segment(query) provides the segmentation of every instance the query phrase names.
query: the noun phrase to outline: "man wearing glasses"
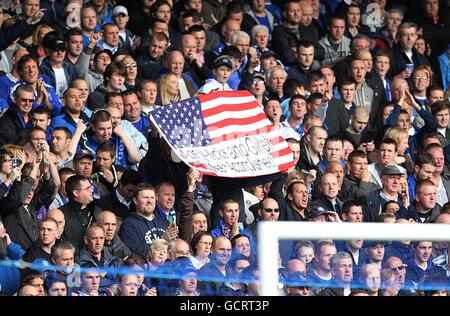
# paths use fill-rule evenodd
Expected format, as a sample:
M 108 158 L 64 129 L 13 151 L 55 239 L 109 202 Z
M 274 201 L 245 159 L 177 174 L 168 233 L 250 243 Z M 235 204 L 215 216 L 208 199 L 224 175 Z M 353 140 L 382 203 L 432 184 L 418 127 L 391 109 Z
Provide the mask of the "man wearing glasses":
M 394 272 L 397 279 L 398 285 L 400 290 L 397 295 L 398 296 L 415 296 L 411 290 L 412 288 L 412 284 L 410 284 L 406 285 L 406 269 L 407 265 L 403 263 L 401 259 L 397 257 L 393 256 L 391 256 L 386 260 L 385 265 L 384 267 Z
M 65 186 L 69 202 L 60 208 L 60 209 L 64 214 L 66 222 L 63 235 L 64 240 L 73 244 L 77 249 L 77 253 L 84 245 L 84 236 L 87 228 L 92 225 L 95 221 L 94 215 L 95 205 L 93 201 L 93 189 L 89 179 L 81 175 L 75 175 L 67 179 L 66 186 Z
M 26 138 L 27 130 L 32 127 L 32 122 L 30 112 L 31 112 L 34 100 L 34 89 L 29 85 L 19 85 L 14 93 L 14 103 L 6 112 L 0 120 L 0 145 L 9 144 L 17 144 L 22 140 Z

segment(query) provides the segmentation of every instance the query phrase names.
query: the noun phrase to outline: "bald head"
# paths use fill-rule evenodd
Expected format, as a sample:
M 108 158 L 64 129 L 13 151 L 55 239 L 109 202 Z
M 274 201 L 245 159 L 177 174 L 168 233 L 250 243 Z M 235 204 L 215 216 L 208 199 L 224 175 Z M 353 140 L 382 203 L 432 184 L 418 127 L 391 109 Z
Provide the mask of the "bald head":
M 65 217 L 63 213 L 60 209 L 54 208 L 55 209 L 50 209 L 47 213 L 47 214 L 46 218 L 50 218 L 56 221 L 58 224 L 57 238 L 59 239 L 62 235 L 64 231 L 65 223 Z
M 117 218 L 115 214 L 109 211 L 102 211 L 98 216 L 98 222 L 105 232 L 105 240 L 109 242 L 110 241 L 112 241 L 117 231 Z
M 322 177 L 320 181 L 320 186 L 322 193 L 322 195 L 331 200 L 332 200 L 336 199 L 338 192 L 339 188 L 338 187 L 338 180 L 335 174 L 333 173 L 328 173 L 323 176 Z
M 435 220 L 435 223 L 444 224 L 450 224 L 450 214 L 446 213 L 441 213 L 443 214 L 438 215 Z
M 299 259 L 292 259 L 287 262 L 288 273 L 289 275 L 293 273 L 298 272 L 306 274 L 306 267 L 304 263 L 304 262 Z
M 181 45 L 181 49 L 183 53 L 184 57 L 189 59 L 192 53 L 195 53 L 197 49 L 197 43 L 195 38 L 194 35 L 190 34 L 185 34 L 182 36 Z

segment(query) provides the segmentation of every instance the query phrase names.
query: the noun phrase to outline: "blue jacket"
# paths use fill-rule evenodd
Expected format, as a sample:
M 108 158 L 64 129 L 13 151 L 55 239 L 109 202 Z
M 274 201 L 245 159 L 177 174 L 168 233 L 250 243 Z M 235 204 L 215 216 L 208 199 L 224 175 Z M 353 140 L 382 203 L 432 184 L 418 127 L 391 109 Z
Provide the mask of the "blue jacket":
M 212 230 L 211 231 L 211 235 L 212 235 L 214 239 L 220 236 L 223 236 L 229 239 L 230 239 L 230 235 L 225 235 L 222 228 L 226 225 L 225 224 L 222 219 L 221 219 L 218 225 Z M 251 232 L 245 229 L 239 229 L 239 233 L 248 237 L 253 251 L 256 249 L 256 245 L 255 240 Z
M 9 104 L 7 101 L 9 97 L 9 93 L 12 88 L 13 87 L 20 81 L 18 80 L 17 80 L 8 73 L 1 76 L 0 77 L 0 99 L 3 100 Z
M 146 135 L 147 135 L 150 129 L 150 120 L 147 116 L 142 113 L 141 114 L 140 119 L 136 122 L 131 122 L 134 127 L 145 136 Z
M 20 281 L 20 270 L 16 266 L 10 265 L 6 265 L 0 264 L 0 291 L 6 294 L 11 296 L 15 294 L 18 290 Z M 20 260 L 25 252 L 18 244 L 12 242 L 8 245 L 7 249 L 7 257 L 1 261 L 8 260 Z
M 132 213 L 126 218 L 122 224 L 119 232 L 119 236 L 122 240 L 134 253 L 138 253 L 147 256 L 149 253 L 150 246 L 153 241 L 161 238 L 168 227 L 168 224 L 159 217 L 156 217 L 151 221 L 136 213 Z
M 427 274 L 433 269 L 434 265 L 431 259 L 428 260 L 426 269 L 424 270 L 417 266 L 413 256 L 411 256 L 408 260 L 407 262 L 406 273 L 405 283 L 409 283 L 412 282 L 416 288 L 419 283 L 422 283 Z
M 54 129 L 61 126 L 69 129 L 72 135 L 75 133 L 76 128 L 76 124 L 72 117 L 66 112 L 65 108 L 63 108 L 60 115 L 58 115 L 52 119 L 51 125 L 52 129 Z M 85 122 L 89 121 L 89 119 L 85 113 L 81 112 L 80 118 Z
M 50 62 L 49 57 L 47 57 L 42 60 L 40 67 L 41 76 L 45 82 L 51 86 L 56 89 L 56 82 L 55 73 Z M 76 68 L 73 64 L 66 60 L 64 60 L 62 66 L 68 85 L 77 78 Z M 61 96 L 64 91 L 61 91 L 60 94 Z
M 390 245 L 386 246 L 385 250 L 385 254 L 383 259 L 384 263 L 388 258 L 395 256 L 401 259 L 403 263 L 406 263 L 409 257 L 413 255 L 413 250 L 411 245 L 406 245 L 399 242 L 392 242 Z
M 441 74 L 442 78 L 443 90 L 446 91 L 450 86 L 450 45 L 449 45 L 443 54 L 442 54 L 437 58 L 440 65 Z

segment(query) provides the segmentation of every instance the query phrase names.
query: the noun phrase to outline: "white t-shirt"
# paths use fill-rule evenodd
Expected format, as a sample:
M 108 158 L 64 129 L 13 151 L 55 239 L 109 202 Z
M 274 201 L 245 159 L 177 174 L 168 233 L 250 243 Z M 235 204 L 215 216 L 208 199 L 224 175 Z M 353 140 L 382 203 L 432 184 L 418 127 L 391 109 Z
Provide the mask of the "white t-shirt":
M 64 93 L 68 87 L 68 84 L 67 79 L 64 72 L 64 70 L 61 66 L 61 68 L 52 68 L 55 74 L 56 87 L 55 88 L 59 98 L 62 98 Z

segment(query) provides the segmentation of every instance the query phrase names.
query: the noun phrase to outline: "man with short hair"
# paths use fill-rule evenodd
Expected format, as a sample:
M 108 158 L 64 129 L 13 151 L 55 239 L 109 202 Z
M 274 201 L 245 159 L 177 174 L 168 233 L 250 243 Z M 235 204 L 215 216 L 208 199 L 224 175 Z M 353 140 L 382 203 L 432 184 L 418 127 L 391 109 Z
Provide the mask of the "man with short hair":
M 64 106 L 60 114 L 53 119 L 51 125 L 53 129 L 60 126 L 68 128 L 72 136 L 74 135 L 78 124 L 80 121 L 88 123 L 89 119 L 83 111 L 84 106 L 82 97 L 82 93 L 79 89 L 75 88 L 69 88 L 64 92 L 63 96 L 63 100 Z
M 178 228 L 172 222 L 170 225 L 160 217 L 155 216 L 156 196 L 155 188 L 153 186 L 146 184 L 141 184 L 136 187 L 133 200 L 136 206 L 136 212 L 129 215 L 122 224 L 119 232 L 119 236 L 123 241 L 134 253 L 138 253 L 147 257 L 152 242 L 157 239 L 163 238 L 167 240 L 176 239 L 178 232 Z
M 124 118 L 133 124 L 136 129 L 146 137 L 150 129 L 150 119 L 142 112 L 141 99 L 136 91 L 132 90 L 128 90 L 122 93 L 124 109 Z
M 323 155 L 324 159 L 319 163 L 319 167 L 322 174 L 324 174 L 328 164 L 332 162 L 338 162 L 342 163 L 343 166 L 344 164 L 343 160 L 342 162 L 343 144 L 342 139 L 336 136 L 332 136 L 327 138 L 324 146 L 323 153 Z
M 324 64 L 328 64 L 335 63 L 340 60 L 344 59 L 348 55 L 350 55 L 350 39 L 344 36 L 345 28 L 346 23 L 343 17 L 336 16 L 331 19 L 328 28 L 329 33 L 324 37 L 319 40 L 319 44 L 323 47 L 325 51 L 325 55 L 323 61 Z
M 226 280 L 227 273 L 226 266 L 229 261 L 231 257 L 232 249 L 230 240 L 226 237 L 220 236 L 213 240 L 211 251 L 211 260 L 206 264 L 199 270 L 199 276 L 203 277 L 206 279 L 213 279 L 215 280 L 210 282 L 206 281 L 199 282 L 199 287 L 205 295 L 215 295 L 220 287 Z
M 64 38 L 65 41 L 67 46 L 66 60 L 70 63 L 75 66 L 79 57 L 81 54 L 83 50 L 83 36 L 80 30 L 76 29 L 71 29 L 65 33 Z
M 57 240 L 58 227 L 58 223 L 53 219 L 47 218 L 40 224 L 39 233 L 39 239 L 28 248 L 22 258 L 24 260 L 28 262 L 32 262 L 36 259 L 41 258 L 51 262 L 51 249 Z
M 301 22 L 302 15 L 299 1 L 289 0 L 284 5 L 283 15 L 285 19 L 285 22 L 275 27 L 272 36 L 272 46 L 274 50 L 280 57 L 283 64 L 294 64 L 297 59 L 297 44 L 302 39 L 307 39 L 313 41 L 315 40 L 313 32 L 306 32 L 309 30 L 302 27 Z
M 87 177 L 80 175 L 75 175 L 68 178 L 65 187 L 69 202 L 60 208 L 64 215 L 66 223 L 63 235 L 64 239 L 72 244 L 80 250 L 84 244 L 84 237 L 86 229 L 94 223 L 94 213 L 95 203 L 93 203 L 93 191 L 91 183 Z
M 103 211 L 98 214 L 97 219 L 97 223 L 104 229 L 105 233 L 105 237 L 104 248 L 108 250 L 111 255 L 117 258 L 124 259 L 132 254 L 132 251 L 125 245 L 117 234 L 117 217 L 113 212 L 109 211 Z
M 50 208 L 48 212 L 47 213 L 46 218 L 54 219 L 58 224 L 58 228 L 57 232 L 56 237 L 59 241 L 62 241 L 62 236 L 64 231 L 65 223 L 65 218 L 63 213 L 57 208 Z
M 350 201 L 345 202 L 342 207 L 342 212 L 341 216 L 343 221 L 346 222 L 354 222 L 359 223 L 363 222 L 363 204 L 361 201 L 357 200 L 348 200 Z
M 403 218 L 409 220 L 413 220 L 418 223 L 425 223 L 434 222 L 435 218 L 440 214 L 441 206 L 436 203 L 436 187 L 434 183 L 430 180 L 421 180 L 416 183 L 415 190 L 415 200 L 409 205 L 408 209 L 402 208 L 396 213 L 396 218 Z
M 296 181 L 298 182 L 292 182 L 288 187 L 286 196 L 287 200 L 280 196 L 274 196 L 280 206 L 280 215 L 279 220 L 284 221 L 308 221 L 308 213 L 306 209 L 308 205 L 308 198 L 309 192 L 307 186 L 302 182 Z M 274 188 L 271 187 L 271 193 Z
M 293 78 L 298 79 L 306 88 L 307 84 L 307 79 L 311 71 L 316 71 L 319 67 L 319 62 L 314 59 L 315 49 L 314 42 L 303 40 L 298 43 L 296 47 L 297 61 L 294 65 L 289 68 L 288 73 L 288 78 Z
M 98 111 L 93 115 L 92 120 L 91 129 L 86 132 L 80 141 L 79 146 L 84 149 L 89 151 L 94 154 L 99 144 L 109 140 L 116 145 L 116 163 L 122 167 L 127 168 L 129 164 L 133 164 L 137 163 L 141 160 L 141 156 L 138 150 L 129 137 L 121 124 L 113 127 L 112 118 L 108 111 Z
M 380 187 L 381 185 L 381 174 L 382 170 L 386 167 L 395 165 L 402 173 L 406 173 L 406 171 L 403 167 L 396 164 L 395 160 L 397 156 L 397 144 L 395 140 L 388 138 L 384 138 L 381 142 L 379 146 L 380 159 L 378 163 L 375 162 L 369 165 L 368 168 L 372 175 L 372 180 L 373 178 Z
M 96 152 L 96 157 L 94 165 L 93 172 L 95 172 L 96 176 L 92 175 L 92 177 L 95 181 L 104 185 L 109 192 L 113 191 L 118 185 L 121 176 L 124 170 L 122 166 L 113 164 L 115 161 L 116 149 L 115 145 L 109 142 L 103 142 L 97 147 Z
M 48 126 L 50 126 L 52 120 L 52 116 L 50 111 L 46 108 L 42 106 L 39 106 L 34 109 L 31 113 L 32 126 L 35 127 L 39 127 L 43 129 L 46 133 L 46 141 L 50 141 L 52 134 L 52 128 Z
M 156 32 L 158 33 L 154 33 L 149 44 L 144 53 L 137 57 L 136 61 L 138 64 L 140 71 L 142 68 L 142 75 L 143 79 L 147 79 L 156 80 L 160 71 L 163 70 L 162 59 L 170 43 L 167 34 L 160 32 Z
M 280 124 L 291 128 L 298 134 L 300 138 L 304 136 L 303 121 L 307 111 L 306 102 L 306 98 L 302 95 L 299 94 L 292 96 L 289 102 L 289 108 L 290 116 L 284 121 Z
M 326 211 L 330 213 L 336 213 L 340 217 L 342 213 L 342 208 L 343 202 L 339 199 L 337 197 L 339 191 L 338 188 L 338 181 L 336 175 L 329 173 L 325 173 L 320 179 L 320 195 L 308 206 L 311 208 L 317 208 L 321 207 Z
M 95 223 L 95 224 L 87 228 L 84 238 L 85 246 L 80 251 L 77 261 L 81 266 L 88 264 L 92 264 L 94 267 L 99 268 L 117 267 L 121 265 L 122 260 L 114 256 L 110 253 L 108 248 L 104 247 L 105 241 L 105 231 L 99 224 Z M 115 274 L 102 272 L 101 274 L 100 285 L 102 287 L 111 285 Z
M 19 144 L 19 142 L 26 138 L 26 130 L 32 126 L 30 113 L 35 99 L 33 88 L 29 85 L 19 85 L 14 92 L 14 102 L 0 119 L 0 145 L 2 146 L 6 144 Z
M 411 282 L 416 290 L 421 283 L 422 283 L 427 275 L 433 268 L 434 264 L 431 258 L 432 248 L 433 242 L 429 241 L 421 241 L 417 242 L 413 242 L 413 254 L 407 262 L 406 271 L 406 277 L 405 282 L 407 283 Z
M 431 180 L 431 182 L 433 178 L 433 174 L 436 168 L 436 164 L 435 160 L 433 156 L 427 153 L 423 153 L 418 156 L 415 162 L 414 173 L 408 176 L 408 184 L 409 196 L 411 200 L 415 200 L 415 187 L 417 182 L 423 180 Z
M 217 227 L 210 231 L 214 239 L 220 236 L 224 236 L 227 238 L 231 239 L 238 234 L 242 234 L 248 237 L 252 248 L 254 249 L 256 245 L 256 241 L 250 231 L 247 230 L 240 227 L 238 222 L 239 214 L 239 204 L 235 201 L 231 199 L 223 201 L 219 213 L 221 219 Z
M 303 173 L 308 172 L 311 170 L 319 170 L 319 163 L 323 160 L 322 153 L 326 140 L 328 136 L 326 130 L 321 127 L 312 127 L 309 131 L 306 137 L 307 143 L 302 149 L 303 149 L 300 154 L 300 159 L 297 166 Z
M 99 210 L 106 211 L 111 211 L 118 217 L 122 220 L 125 220 L 131 213 L 135 211 L 135 205 L 133 201 L 133 194 L 136 187 L 140 182 L 140 178 L 138 173 L 134 170 L 129 169 L 124 171 L 118 182 L 118 186 L 107 195 L 96 202 L 97 209 L 96 211 L 98 214 Z
M 330 264 L 332 258 L 337 252 L 335 245 L 330 241 L 319 241 L 315 247 L 314 256 L 313 260 L 314 264 L 312 269 L 307 270 L 307 275 L 311 278 L 314 283 L 314 287 L 319 287 L 326 286 L 332 282 L 333 277 Z
M 428 64 L 428 63 L 424 56 L 418 52 L 414 46 L 418 36 L 417 33 L 417 25 L 410 22 L 406 22 L 401 24 L 398 28 L 397 35 L 397 43 L 393 46 L 392 51 L 392 59 L 393 63 L 392 68 L 392 72 L 394 76 L 398 76 L 400 78 L 406 79 L 410 78 L 412 74 L 412 70 L 416 67 L 423 64 Z M 412 65 L 412 69 L 407 66 Z
M 351 292 L 351 287 L 354 275 L 353 272 L 353 266 L 352 259 L 348 253 L 344 252 L 337 252 L 331 259 L 330 266 L 333 277 L 332 281 L 329 285 L 330 287 L 326 288 L 320 292 L 319 292 L 318 296 L 349 296 Z

